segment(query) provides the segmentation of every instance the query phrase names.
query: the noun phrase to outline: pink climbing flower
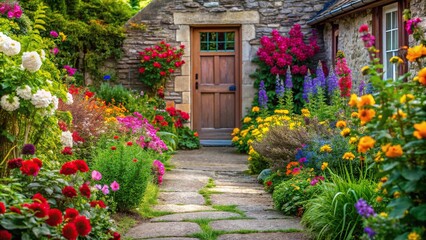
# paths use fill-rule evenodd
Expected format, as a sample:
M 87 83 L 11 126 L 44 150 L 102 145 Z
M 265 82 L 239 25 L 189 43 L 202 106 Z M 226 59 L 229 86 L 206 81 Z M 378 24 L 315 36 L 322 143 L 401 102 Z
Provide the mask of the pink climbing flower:
M 112 182 L 110 186 L 112 191 L 118 191 L 120 187 L 118 183 L 115 181 L 113 182 Z

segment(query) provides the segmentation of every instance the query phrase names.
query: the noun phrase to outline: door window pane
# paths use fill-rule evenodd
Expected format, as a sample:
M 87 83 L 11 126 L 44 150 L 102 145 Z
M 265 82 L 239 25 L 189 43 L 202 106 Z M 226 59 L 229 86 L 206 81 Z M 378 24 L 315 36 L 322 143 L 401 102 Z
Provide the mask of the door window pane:
M 201 32 L 200 35 L 200 50 L 203 52 L 234 52 L 235 50 L 235 32 Z

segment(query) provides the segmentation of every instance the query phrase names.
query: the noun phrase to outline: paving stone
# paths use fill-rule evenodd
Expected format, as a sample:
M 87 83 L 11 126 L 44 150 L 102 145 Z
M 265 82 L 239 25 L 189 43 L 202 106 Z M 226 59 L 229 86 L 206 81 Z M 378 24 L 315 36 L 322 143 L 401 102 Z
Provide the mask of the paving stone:
M 223 193 L 239 193 L 258 194 L 264 194 L 265 192 L 263 188 L 259 188 L 246 186 L 235 186 L 223 185 L 221 186 L 217 186 L 213 188 L 210 189 L 213 191 L 215 191 Z
M 241 234 L 228 234 L 222 235 L 218 237 L 218 240 L 305 240 L 309 239 L 307 236 L 302 233 L 284 233 L 278 232 L 280 233 L 263 233 Z
M 156 223 L 144 223 L 140 224 L 133 228 L 129 230 L 125 236 L 126 237 L 137 238 L 135 239 L 142 238 L 166 237 L 183 237 L 193 233 L 200 232 L 201 230 L 198 224 L 189 222 L 158 222 Z
M 161 203 L 174 204 L 196 204 L 201 205 L 205 203 L 203 196 L 196 192 L 160 192 L 158 199 L 158 201 L 161 205 Z
M 232 195 L 224 194 L 215 194 L 211 195 L 211 201 L 213 205 L 237 205 L 241 206 L 254 205 L 259 205 L 263 206 L 272 207 L 273 203 L 271 197 L 269 196 L 258 195 L 252 194 L 243 194 L 235 195 L 237 194 Z
M 241 217 L 241 215 L 236 213 L 226 212 L 195 212 L 193 213 L 183 213 L 168 215 L 151 219 L 152 222 L 165 221 L 180 221 L 196 219 L 202 219 L 200 218 L 207 219 L 220 219 L 236 217 Z
M 198 240 L 198 238 L 193 238 L 177 237 L 167 237 L 165 238 L 150 238 L 150 240 Z
M 283 214 L 275 210 L 255 210 L 253 211 L 244 211 L 244 212 L 248 218 L 252 218 L 261 220 L 264 219 L 286 219 L 291 218 L 291 217 L 283 215 Z
M 231 231 L 245 230 L 264 231 L 275 231 L 280 230 L 295 229 L 302 230 L 301 226 L 298 219 L 295 218 L 291 219 L 282 219 L 276 220 L 278 219 L 270 220 L 222 220 L 210 222 L 210 226 L 216 230 Z
M 185 205 L 169 204 L 160 204 L 162 205 L 157 205 L 152 208 L 157 211 L 161 211 L 177 213 L 191 212 L 206 211 L 214 211 L 215 209 L 209 206 L 201 205 L 189 204 Z

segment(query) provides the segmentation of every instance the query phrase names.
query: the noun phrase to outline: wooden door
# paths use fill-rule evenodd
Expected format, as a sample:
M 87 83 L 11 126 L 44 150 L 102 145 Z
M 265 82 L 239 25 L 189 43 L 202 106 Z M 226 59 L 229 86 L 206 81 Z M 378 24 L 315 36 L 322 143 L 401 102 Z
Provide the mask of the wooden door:
M 192 75 L 193 107 L 193 128 L 199 132 L 200 139 L 231 139 L 231 133 L 234 128 L 239 126 L 241 115 L 241 82 L 240 78 L 241 74 L 240 45 L 240 33 L 238 28 L 194 28 L 192 31 L 192 57 L 193 68 Z

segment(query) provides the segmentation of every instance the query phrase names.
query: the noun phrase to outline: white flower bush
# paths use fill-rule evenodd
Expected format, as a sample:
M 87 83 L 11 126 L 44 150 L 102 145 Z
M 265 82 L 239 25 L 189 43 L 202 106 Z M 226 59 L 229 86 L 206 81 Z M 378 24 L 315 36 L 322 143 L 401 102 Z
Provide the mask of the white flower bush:
M 10 95 L 4 95 L 3 97 L 2 95 L 0 102 L 0 106 L 5 110 L 10 112 L 14 111 L 19 108 L 20 104 L 19 98 L 15 96 L 11 97 Z
M 10 39 L 4 43 L 3 46 L 3 53 L 8 56 L 13 56 L 19 54 L 19 53 L 21 50 L 21 46 L 20 42 Z
M 61 144 L 65 147 L 71 147 L 72 149 L 73 145 L 73 141 L 72 134 L 70 131 L 63 131 L 61 137 Z
M 31 99 L 31 103 L 36 107 L 34 108 L 45 108 L 49 106 L 52 103 L 53 99 L 52 95 L 50 92 L 43 89 L 39 90 L 33 95 Z
M 46 54 L 44 50 L 42 48 L 40 55 L 42 61 L 44 61 L 46 58 Z
M 22 56 L 22 64 L 25 69 L 33 73 L 39 70 L 42 64 L 42 61 L 40 56 L 37 52 L 33 51 L 34 52 L 24 52 Z
M 74 100 L 73 102 L 73 97 L 71 93 L 68 92 L 66 98 L 65 104 L 69 105 L 73 104 Z
M 4 45 L 10 41 L 11 41 L 11 38 L 10 38 L 6 35 L 4 33 L 0 32 L 0 52 L 1 52 L 5 51 L 2 49 L 4 49 Z
M 57 110 L 58 108 L 59 103 L 59 99 L 55 96 L 52 97 L 53 112 Z
M 17 95 L 21 98 L 25 100 L 30 100 L 32 98 L 32 94 L 31 90 L 32 91 L 31 87 L 30 87 L 27 85 L 24 86 L 16 89 L 16 91 Z

